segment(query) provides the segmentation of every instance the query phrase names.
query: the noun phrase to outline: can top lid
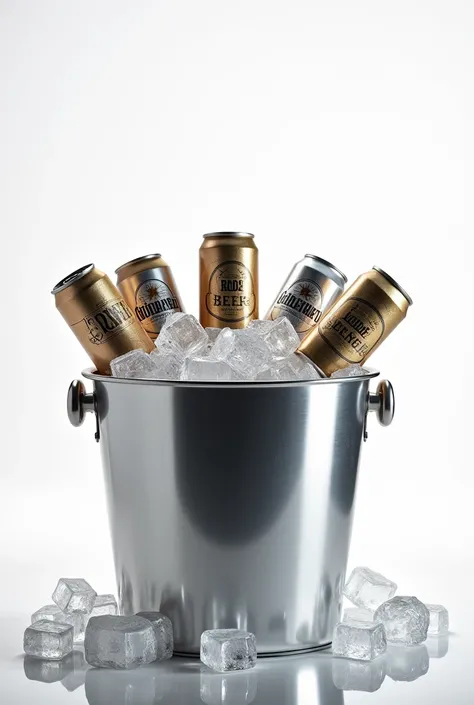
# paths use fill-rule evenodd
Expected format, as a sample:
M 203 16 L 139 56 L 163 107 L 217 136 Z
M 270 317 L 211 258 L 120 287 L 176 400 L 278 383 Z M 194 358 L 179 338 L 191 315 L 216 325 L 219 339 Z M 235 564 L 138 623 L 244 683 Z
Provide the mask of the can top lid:
M 389 275 L 383 270 L 377 266 L 373 266 L 372 269 L 376 271 L 389 281 L 394 287 L 398 289 L 403 296 L 407 299 L 409 305 L 413 305 L 413 301 L 407 292 Z
M 204 239 L 209 238 L 229 237 L 248 238 L 254 238 L 253 234 L 246 232 L 222 231 L 220 232 L 216 232 L 204 234 L 203 237 Z
M 339 274 L 343 279 L 346 284 L 348 280 L 346 275 L 340 270 L 331 263 L 328 261 L 322 258 L 308 253 L 304 256 L 313 259 L 322 263 L 329 267 Z
M 51 292 L 54 295 L 65 289 L 89 273 L 95 266 L 92 262 L 76 270 L 58 282 Z
M 162 256 L 163 255 L 157 253 L 155 254 L 151 254 L 135 258 L 129 261 L 118 267 L 115 271 L 116 274 L 121 270 L 126 267 L 130 265 L 135 264 L 139 262 L 150 260 L 157 258 L 161 258 Z

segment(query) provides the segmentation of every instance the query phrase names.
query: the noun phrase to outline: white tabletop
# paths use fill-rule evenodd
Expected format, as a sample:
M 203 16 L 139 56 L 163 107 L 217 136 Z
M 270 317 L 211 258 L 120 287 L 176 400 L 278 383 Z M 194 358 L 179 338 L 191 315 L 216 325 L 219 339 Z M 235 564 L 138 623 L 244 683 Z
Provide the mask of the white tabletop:
M 0 668 L 2 705 L 44 704 L 135 705 L 191 705 L 205 702 L 209 705 L 244 705 L 249 702 L 258 705 L 350 705 L 358 703 L 410 705 L 428 705 L 441 703 L 463 705 L 474 704 L 474 639 L 469 627 L 474 621 L 466 618 L 465 632 L 438 639 L 431 638 L 424 645 L 407 649 L 391 648 L 385 657 L 369 664 L 333 658 L 330 651 L 294 656 L 259 658 L 256 667 L 249 671 L 223 675 L 211 672 L 197 659 L 174 658 L 169 661 L 129 671 L 114 671 L 87 667 L 80 649 L 63 662 L 44 662 L 24 657 L 21 652 L 23 631 L 28 621 L 27 616 L 0 617 Z

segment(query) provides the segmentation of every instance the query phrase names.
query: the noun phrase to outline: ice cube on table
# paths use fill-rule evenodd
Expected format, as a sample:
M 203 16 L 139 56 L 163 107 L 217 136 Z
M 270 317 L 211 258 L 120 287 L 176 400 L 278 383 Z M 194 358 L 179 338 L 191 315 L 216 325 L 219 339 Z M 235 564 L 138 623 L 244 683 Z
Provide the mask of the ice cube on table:
M 295 352 L 300 343 L 300 339 L 292 324 L 285 316 L 280 316 L 275 321 L 265 321 L 271 324 L 268 328 L 263 327 L 257 331 L 267 345 L 273 358 L 284 358 Z
M 334 655 L 359 660 L 370 661 L 385 653 L 387 646 L 387 642 L 384 628 L 382 624 L 370 622 L 357 622 L 341 622 L 336 625 L 333 634 L 332 651 Z
M 444 606 L 435 604 L 429 604 L 425 603 L 425 605 L 429 611 L 430 619 L 428 629 L 428 635 L 446 635 L 449 631 L 449 616 L 448 611 Z
M 397 587 L 396 583 L 387 579 L 380 574 L 366 567 L 356 567 L 352 572 L 344 587 L 343 592 L 346 597 L 356 606 L 374 610 L 380 605 L 391 598 L 395 594 Z
M 167 317 L 158 337 L 156 343 L 158 349 L 164 344 L 171 347 L 179 354 L 184 357 L 191 355 L 210 340 L 208 335 L 204 329 L 193 315 L 182 313 L 176 313 Z
M 83 641 L 86 623 L 86 615 L 78 612 L 63 612 L 57 605 L 53 604 L 54 605 L 46 605 L 36 612 L 31 617 L 31 623 L 33 623 L 44 620 L 63 623 L 71 625 L 73 628 L 73 634 L 74 642 L 77 643 Z
M 220 672 L 243 670 L 252 668 L 256 665 L 257 655 L 256 636 L 250 632 L 237 629 L 214 629 L 205 631 L 201 635 L 200 659 L 203 663 L 213 670 Z
M 227 362 L 219 360 L 213 360 L 208 357 L 202 358 L 187 358 L 185 362 L 182 374 L 182 379 L 192 381 L 241 381 L 242 379 L 232 367 Z
M 73 651 L 73 628 L 71 625 L 47 620 L 41 620 L 27 627 L 24 633 L 24 650 L 27 655 L 36 657 L 42 659 L 61 659 L 65 656 Z
M 381 605 L 375 612 L 374 619 L 382 623 L 385 628 L 387 639 L 390 642 L 412 645 L 418 644 L 426 640 L 430 618 L 430 614 L 428 608 L 419 600 L 413 596 L 396 596 Z
M 253 379 L 262 371 L 270 365 L 271 361 L 271 354 L 266 344 L 261 337 L 250 329 L 236 330 L 232 330 L 228 328 L 224 328 L 218 336 L 210 354 L 210 358 L 227 362 L 240 376 L 247 380 Z
M 368 370 L 362 367 L 358 364 L 352 364 L 342 369 L 338 370 L 331 374 L 331 378 L 342 378 L 362 376 L 367 374 Z
M 426 674 L 429 669 L 429 656 L 425 644 L 421 644 L 416 646 L 411 646 L 407 648 L 400 646 L 389 645 L 386 655 L 386 668 L 387 674 L 393 681 L 411 682 Z
M 143 611 L 136 614 L 139 616 L 150 621 L 155 629 L 157 644 L 157 656 L 156 660 L 160 661 L 168 659 L 172 657 L 173 653 L 174 644 L 172 623 L 168 617 L 157 611 Z
M 336 658 L 332 660 L 332 672 L 333 682 L 336 688 L 340 690 L 347 690 L 369 692 L 375 692 L 380 688 L 385 678 L 386 670 L 385 659 L 376 659 L 370 662 L 351 659 Z
M 443 658 L 448 653 L 449 647 L 449 636 L 447 635 L 431 636 L 429 634 L 425 644 L 430 658 Z
M 146 373 L 152 371 L 154 366 L 153 360 L 150 355 L 141 349 L 137 349 L 124 354 L 112 360 L 110 365 L 112 376 L 119 378 L 140 378 L 146 376 Z
M 153 368 L 144 375 L 147 379 L 179 380 L 181 376 L 184 362 L 184 358 L 179 355 L 176 351 L 164 348 L 166 349 L 158 349 L 154 350 L 149 354 L 153 362 Z
M 84 645 L 86 661 L 92 666 L 103 668 L 129 669 L 155 661 L 157 657 L 157 644 L 155 630 L 150 621 L 138 616 L 127 617 L 110 615 L 102 615 L 90 618 L 86 630 Z
M 342 621 L 345 622 L 355 621 L 356 622 L 373 622 L 374 615 L 373 611 L 362 608 L 345 608 Z
M 65 612 L 80 612 L 84 614 L 89 614 L 92 610 L 97 593 L 89 584 L 87 581 L 81 578 L 61 578 L 58 583 L 52 597 L 53 601 L 59 608 Z
M 90 617 L 100 616 L 105 614 L 112 615 L 118 615 L 118 607 L 116 599 L 114 595 L 110 594 L 103 594 L 101 595 L 97 595 L 94 601 L 94 605 L 92 610 L 90 614 Z

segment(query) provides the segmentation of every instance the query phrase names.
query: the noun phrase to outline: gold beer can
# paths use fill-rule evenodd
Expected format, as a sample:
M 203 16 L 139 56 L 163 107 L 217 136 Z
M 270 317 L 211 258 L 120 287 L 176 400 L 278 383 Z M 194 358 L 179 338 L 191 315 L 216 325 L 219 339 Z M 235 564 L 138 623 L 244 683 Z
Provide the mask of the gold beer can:
M 113 359 L 134 349 L 142 349 L 149 353 L 155 346 L 136 319 L 135 315 L 107 275 L 90 263 L 72 273 L 60 281 L 53 289 L 57 308 L 90 357 L 100 374 L 110 374 L 110 363 Z
M 252 234 L 237 232 L 217 232 L 204 235 L 204 241 L 200 249 L 200 322 L 205 327 L 229 328 L 238 329 L 245 328 L 254 319 L 258 319 L 258 251 Z
M 159 254 L 140 257 L 130 261 L 116 269 L 117 279 L 117 285 L 125 300 L 132 309 L 141 325 L 152 340 L 156 339 L 167 317 L 171 314 L 184 311 L 174 278 L 169 266 Z
M 408 308 L 412 303 L 412 299 L 394 279 L 378 267 L 374 266 L 372 270 L 359 276 L 322 319 L 317 327 L 313 328 L 304 338 L 298 350 L 305 355 L 327 376 L 352 364 L 363 364 L 406 316 Z

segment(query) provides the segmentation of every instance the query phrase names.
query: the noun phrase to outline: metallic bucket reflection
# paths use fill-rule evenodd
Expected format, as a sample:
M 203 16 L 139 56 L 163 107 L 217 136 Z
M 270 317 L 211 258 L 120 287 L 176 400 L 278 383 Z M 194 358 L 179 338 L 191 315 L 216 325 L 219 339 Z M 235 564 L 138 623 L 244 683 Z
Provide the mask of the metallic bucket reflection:
M 349 545 L 357 470 L 369 403 L 369 381 L 379 373 L 373 372 L 357 378 L 294 383 L 256 384 L 206 384 L 112 379 L 86 371 L 83 376 L 93 380 L 120 601 L 125 614 L 154 609 L 163 611 L 174 623 L 176 652 L 198 655 L 201 632 L 208 628 L 237 627 L 255 632 L 260 653 L 267 654 L 312 649 L 328 645 L 339 613 Z M 370 409 L 375 409 L 374 395 L 370 395 Z

